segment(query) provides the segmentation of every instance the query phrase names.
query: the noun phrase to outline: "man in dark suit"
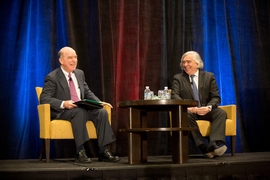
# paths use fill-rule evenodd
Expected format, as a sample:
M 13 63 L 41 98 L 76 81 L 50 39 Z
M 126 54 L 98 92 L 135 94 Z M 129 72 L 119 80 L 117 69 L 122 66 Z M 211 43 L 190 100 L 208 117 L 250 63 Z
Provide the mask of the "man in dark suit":
M 82 70 L 76 69 L 78 61 L 76 51 L 69 47 L 63 47 L 58 53 L 60 65 L 60 68 L 57 68 L 46 76 L 44 86 L 40 98 L 40 103 L 43 104 L 47 103 L 50 104 L 51 110 L 51 119 L 65 119 L 71 122 L 74 137 L 76 146 L 76 151 L 75 162 L 82 163 L 90 163 L 91 159 L 87 157 L 85 152 L 84 143 L 89 140 L 89 139 L 86 127 L 86 123 L 90 118 L 93 122 L 97 131 L 97 137 L 99 148 L 99 161 L 104 161 L 115 162 L 121 159 L 117 156 L 112 156 L 106 146 L 116 140 L 113 132 L 108 120 L 108 114 L 106 110 L 102 108 L 101 109 L 87 110 L 74 104 L 74 102 L 84 99 L 91 99 L 100 102 L 104 105 L 106 104 L 112 107 L 109 103 L 103 102 L 90 90 L 85 80 L 84 72 Z
M 195 143 L 197 147 L 201 150 L 206 157 L 212 158 L 216 156 L 222 156 L 226 152 L 227 148 L 225 144 L 225 123 L 227 115 L 225 111 L 219 108 L 218 107 L 221 100 L 218 88 L 214 74 L 210 72 L 203 71 L 203 62 L 200 56 L 197 52 L 193 51 L 188 51 L 183 55 L 181 59 L 180 66 L 183 70 L 181 74 L 176 74 L 173 79 L 172 86 L 172 99 L 192 99 L 198 101 L 198 107 L 188 107 L 188 125 L 191 127 L 198 127 L 196 120 L 200 119 L 209 120 L 211 123 L 211 131 L 209 139 L 209 144 L 208 146 L 204 143 L 202 135 L 199 131 L 191 131 L 191 137 Z M 193 90 L 199 89 L 194 92 Z

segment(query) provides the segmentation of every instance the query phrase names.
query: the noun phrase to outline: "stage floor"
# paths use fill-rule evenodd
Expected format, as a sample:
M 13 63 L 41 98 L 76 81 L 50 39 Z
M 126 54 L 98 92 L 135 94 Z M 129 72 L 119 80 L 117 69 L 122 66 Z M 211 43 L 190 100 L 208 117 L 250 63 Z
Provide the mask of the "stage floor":
M 259 152 L 257 153 L 239 153 L 232 157 L 229 153 L 217 158 L 209 159 L 201 155 L 190 155 L 188 163 L 180 164 L 172 164 L 171 156 L 149 156 L 147 163 L 132 165 L 128 164 L 128 157 L 121 157 L 121 161 L 116 163 L 98 162 L 97 158 L 91 158 L 93 162 L 89 164 L 82 164 L 74 163 L 74 159 L 51 159 L 49 164 L 44 161 L 38 161 L 37 159 L 15 160 L 0 160 L 0 178 L 3 179 L 141 179 L 220 179 L 270 179 L 270 152 Z

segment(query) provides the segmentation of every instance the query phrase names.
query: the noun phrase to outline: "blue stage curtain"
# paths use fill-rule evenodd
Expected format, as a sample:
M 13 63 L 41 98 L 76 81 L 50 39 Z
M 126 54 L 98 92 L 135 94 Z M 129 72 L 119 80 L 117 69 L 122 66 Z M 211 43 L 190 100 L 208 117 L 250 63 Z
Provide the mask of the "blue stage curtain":
M 80 61 L 78 66 L 85 66 L 88 70 L 97 69 L 99 62 L 99 43 L 97 9 L 97 1 L 90 1 L 86 3 L 77 0 L 74 7 L 74 1 L 67 1 L 27 0 L 23 1 L 17 0 L 10 1 L 1 1 L 0 6 L 1 11 L 0 14 L 1 23 L 0 38 L 2 44 L 0 50 L 1 64 L 1 81 L 0 85 L 1 93 L 1 101 L 5 103 L 1 107 L 1 120 L 2 124 L 0 127 L 1 137 L 0 144 L 2 151 L 0 159 L 27 158 L 38 158 L 41 145 L 39 137 L 39 125 L 37 111 L 38 102 L 35 90 L 35 86 L 43 86 L 45 77 L 50 71 L 59 66 L 57 53 L 63 46 L 71 46 L 78 50 L 77 53 L 81 51 L 87 51 L 96 62 L 90 68 L 88 64 L 90 60 L 85 57 L 79 55 Z M 86 26 L 92 26 L 91 31 L 87 32 L 82 28 L 77 28 L 79 32 L 76 31 L 76 25 L 79 23 Z M 85 17 L 77 20 L 73 18 L 74 13 L 79 13 Z M 76 40 L 85 42 L 77 44 Z M 98 82 L 100 84 L 100 79 L 96 78 Z
M 1 83 L 0 87 L 2 104 L 1 107 L 1 137 L 0 144 L 2 150 L 1 159 L 24 158 L 38 157 L 38 150 L 40 146 L 39 133 L 39 128 L 37 116 L 37 100 L 35 92 L 35 86 L 43 84 L 41 81 L 51 68 L 50 60 L 52 51 L 51 36 L 52 27 L 50 26 L 52 18 L 52 9 L 48 6 L 47 1 L 1 1 L 1 10 L 0 14 L 1 22 L 0 32 L 1 46 L 0 50 L 1 66 Z
M 122 100 L 133 99 L 141 99 L 144 87 L 148 84 L 155 93 L 166 85 L 170 86 L 173 75 L 180 72 L 179 62 L 182 55 L 185 51 L 194 50 L 200 54 L 205 64 L 205 70 L 215 72 L 222 99 L 222 105 L 229 104 L 237 104 L 238 120 L 237 152 L 253 151 L 270 151 L 269 146 L 265 145 L 268 136 L 270 99 L 270 78 L 268 71 L 270 64 L 270 2 L 265 0 L 260 1 L 254 0 L 203 0 L 199 1 L 193 0 L 188 1 L 182 0 L 93 0 L 89 1 L 79 0 L 11 0 L 0 2 L 0 35 L 1 45 L 0 52 L 1 66 L 0 77 L 1 107 L 0 146 L 1 150 L 0 159 L 15 159 L 38 158 L 41 142 L 39 138 L 39 127 L 37 111 L 37 100 L 35 90 L 35 86 L 43 86 L 44 77 L 52 70 L 59 67 L 57 52 L 64 46 L 72 46 L 77 52 L 79 60 L 78 68 L 83 69 L 86 75 L 86 80 L 92 90 L 104 101 L 111 102 L 114 107 L 113 112 L 113 128 L 119 140 L 114 149 L 118 154 L 126 156 L 127 138 L 117 130 L 125 127 L 128 115 L 117 108 L 117 103 Z M 166 143 L 167 139 L 163 138 L 161 143 L 157 138 L 152 138 L 154 150 L 158 150 L 149 152 L 163 154 L 170 153 Z M 157 122 L 166 124 L 164 120 L 164 115 L 159 115 Z
M 169 35 L 167 39 L 168 52 L 167 56 L 169 65 L 168 72 L 169 79 L 172 79 L 173 75 L 179 70 L 176 63 L 184 52 L 190 50 L 196 50 L 201 56 L 205 65 L 204 69 L 215 73 L 220 92 L 222 99 L 221 105 L 232 104 L 236 104 L 238 121 L 237 128 L 237 152 L 250 151 L 270 151 L 264 145 L 267 141 L 269 124 L 268 115 L 270 92 L 270 77 L 267 72 L 270 65 L 270 57 L 269 53 L 270 49 L 270 25 L 269 21 L 270 13 L 270 1 L 242 0 L 236 0 L 212 1 L 206 0 L 198 1 L 194 0 L 186 1 L 173 1 L 167 1 L 167 17 L 168 15 L 167 35 Z M 170 65 L 169 61 L 174 61 Z

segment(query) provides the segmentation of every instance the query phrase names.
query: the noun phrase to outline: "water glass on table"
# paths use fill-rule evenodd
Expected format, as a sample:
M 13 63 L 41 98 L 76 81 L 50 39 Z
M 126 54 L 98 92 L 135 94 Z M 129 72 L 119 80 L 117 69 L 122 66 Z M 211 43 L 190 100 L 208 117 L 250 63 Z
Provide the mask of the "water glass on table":
M 165 99 L 165 97 L 164 90 L 158 90 L 158 98 L 161 99 Z

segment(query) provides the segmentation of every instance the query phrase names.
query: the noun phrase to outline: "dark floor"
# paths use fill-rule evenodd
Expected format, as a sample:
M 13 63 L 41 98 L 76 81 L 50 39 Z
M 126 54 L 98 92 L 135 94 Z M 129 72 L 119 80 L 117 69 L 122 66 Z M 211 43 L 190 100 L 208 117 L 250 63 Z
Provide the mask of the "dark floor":
M 0 178 L 3 179 L 141 179 L 193 179 L 270 179 L 270 152 L 259 152 L 257 153 L 240 153 L 233 156 L 226 154 L 221 157 L 210 159 L 204 157 L 200 155 L 190 155 L 188 163 L 180 164 L 172 164 L 171 156 L 152 156 L 148 157 L 148 162 L 143 164 L 133 165 L 128 164 L 128 158 L 123 156 L 121 162 L 114 163 L 98 162 L 97 158 L 92 158 L 92 164 L 78 164 L 74 163 L 74 159 L 52 159 L 49 164 L 35 159 L 17 160 L 0 160 Z

